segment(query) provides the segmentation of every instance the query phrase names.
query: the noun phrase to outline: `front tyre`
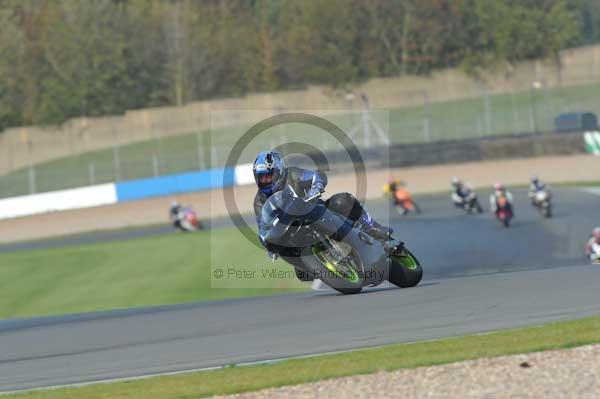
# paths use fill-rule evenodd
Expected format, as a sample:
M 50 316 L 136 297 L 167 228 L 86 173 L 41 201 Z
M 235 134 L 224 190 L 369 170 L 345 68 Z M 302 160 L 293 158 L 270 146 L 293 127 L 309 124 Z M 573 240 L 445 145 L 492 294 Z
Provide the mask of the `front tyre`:
M 339 256 L 334 255 L 331 248 L 328 249 L 319 244 L 313 245 L 310 249 L 314 263 L 313 267 L 315 279 L 319 279 L 332 288 L 343 294 L 356 294 L 361 292 L 364 282 L 361 271 L 362 262 L 357 252 L 350 246 L 342 242 L 337 241 L 333 242 L 344 255 L 342 260 Z
M 397 286 L 403 288 L 414 287 L 421 281 L 423 273 L 422 267 L 417 259 L 408 249 L 404 248 L 401 254 L 397 255 L 390 255 L 390 264 L 389 277 L 388 281 Z

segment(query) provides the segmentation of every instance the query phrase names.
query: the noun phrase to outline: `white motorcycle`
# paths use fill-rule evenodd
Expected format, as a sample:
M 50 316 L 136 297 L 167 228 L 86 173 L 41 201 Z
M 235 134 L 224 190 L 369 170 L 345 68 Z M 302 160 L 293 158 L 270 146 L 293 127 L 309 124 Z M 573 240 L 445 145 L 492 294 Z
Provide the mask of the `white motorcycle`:
M 592 264 L 600 264 L 600 244 L 598 244 L 594 242 L 590 244 L 587 251 L 586 250 L 586 254 L 589 258 Z
M 543 217 L 548 218 L 552 217 L 552 210 L 551 197 L 550 193 L 546 190 L 542 190 L 535 192 L 533 199 L 533 204 L 538 210 Z
M 475 212 L 480 213 L 484 212 L 481 206 L 477 197 L 477 195 L 474 191 L 470 191 L 466 197 L 461 197 L 453 192 L 451 196 L 453 203 L 456 207 L 464 209 L 467 213 L 471 214 Z
M 173 224 L 175 228 L 181 231 L 186 232 L 191 232 L 199 230 L 203 227 L 197 216 L 196 212 L 192 209 L 188 207 L 181 207 L 177 213 L 172 219 Z

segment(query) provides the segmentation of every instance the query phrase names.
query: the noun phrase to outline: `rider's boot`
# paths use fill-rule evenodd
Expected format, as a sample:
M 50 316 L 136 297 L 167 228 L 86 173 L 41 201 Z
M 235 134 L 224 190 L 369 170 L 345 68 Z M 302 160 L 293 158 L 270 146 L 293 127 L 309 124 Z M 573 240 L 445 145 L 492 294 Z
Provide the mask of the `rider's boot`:
M 371 217 L 364 208 L 357 222 L 365 233 L 376 239 L 384 244 L 384 248 L 389 254 L 403 255 L 404 243 L 396 240 L 391 237 L 393 230 L 392 228 L 384 226 L 372 219 Z
M 378 240 L 385 241 L 391 239 L 391 235 L 393 231 L 393 229 L 382 225 L 375 221 L 364 208 L 357 222 L 361 227 L 363 231 L 372 237 Z

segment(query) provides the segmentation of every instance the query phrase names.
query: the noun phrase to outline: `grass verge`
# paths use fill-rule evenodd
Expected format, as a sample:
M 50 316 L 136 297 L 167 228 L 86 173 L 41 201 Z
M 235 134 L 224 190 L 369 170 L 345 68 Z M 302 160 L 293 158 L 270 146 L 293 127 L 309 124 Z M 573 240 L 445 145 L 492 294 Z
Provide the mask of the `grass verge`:
M 96 384 L 88 386 L 28 392 L 7 396 L 18 399 L 56 399 L 85 398 L 89 399 L 120 398 L 171 399 L 196 398 L 220 394 L 236 393 L 280 386 L 312 382 L 329 378 L 442 364 L 478 358 L 573 347 L 600 342 L 600 316 L 573 321 L 553 323 L 542 326 L 477 335 L 408 344 L 400 344 L 339 354 L 283 361 L 275 364 L 244 367 L 230 367 L 218 370 L 159 377 L 108 384 Z
M 187 234 L 175 234 L 120 241 L 29 251 L 0 253 L 0 319 L 123 308 L 274 294 L 309 288 L 289 273 L 281 278 L 264 277 L 259 273 L 251 279 L 213 279 L 213 265 L 219 264 L 226 268 L 247 268 L 293 270 L 280 260 L 273 264 L 266 258 L 264 251 L 260 251 L 234 228 L 226 228 Z

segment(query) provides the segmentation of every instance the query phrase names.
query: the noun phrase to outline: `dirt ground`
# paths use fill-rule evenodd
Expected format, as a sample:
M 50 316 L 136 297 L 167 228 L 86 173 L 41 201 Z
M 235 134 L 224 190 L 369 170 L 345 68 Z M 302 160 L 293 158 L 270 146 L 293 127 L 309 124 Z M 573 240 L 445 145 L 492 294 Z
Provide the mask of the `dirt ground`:
M 457 176 L 476 187 L 487 188 L 497 181 L 507 185 L 526 184 L 532 174 L 538 174 L 543 181 L 554 183 L 581 181 L 600 181 L 600 158 L 588 155 L 558 156 L 431 166 L 372 171 L 368 173 L 366 192 L 366 199 L 381 197 L 383 186 L 390 176 L 402 179 L 413 193 L 421 193 L 450 190 L 449 182 L 453 176 Z M 169 205 L 173 200 L 192 205 L 202 219 L 228 215 L 224 200 L 224 190 L 212 191 L 162 197 L 91 208 L 57 212 L 40 215 L 0 220 L 0 243 L 5 243 L 78 233 L 95 230 L 112 229 L 167 222 Z M 346 191 L 357 193 L 357 183 L 354 174 L 330 176 L 327 194 Z M 253 185 L 233 188 L 234 199 L 240 212 L 252 212 L 252 202 L 256 189 Z

